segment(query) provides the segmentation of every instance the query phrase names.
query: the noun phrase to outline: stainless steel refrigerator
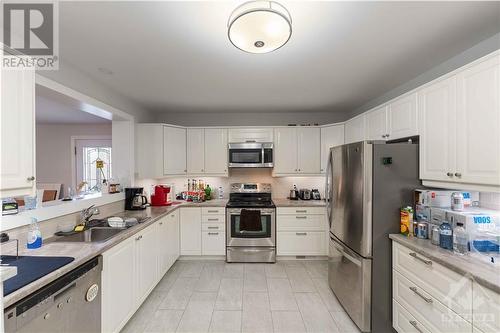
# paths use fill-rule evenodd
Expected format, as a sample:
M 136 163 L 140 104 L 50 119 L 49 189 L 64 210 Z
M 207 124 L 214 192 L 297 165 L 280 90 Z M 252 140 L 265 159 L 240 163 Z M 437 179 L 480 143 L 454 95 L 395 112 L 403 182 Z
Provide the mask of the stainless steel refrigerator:
M 332 148 L 330 150 L 326 180 L 326 194 L 328 217 L 330 225 L 329 282 L 331 288 L 350 317 L 363 332 L 392 332 L 392 266 L 391 243 L 387 234 L 399 232 L 399 218 L 400 207 L 413 203 L 413 190 L 421 185 L 418 176 L 418 144 L 404 143 L 380 143 L 365 141 Z

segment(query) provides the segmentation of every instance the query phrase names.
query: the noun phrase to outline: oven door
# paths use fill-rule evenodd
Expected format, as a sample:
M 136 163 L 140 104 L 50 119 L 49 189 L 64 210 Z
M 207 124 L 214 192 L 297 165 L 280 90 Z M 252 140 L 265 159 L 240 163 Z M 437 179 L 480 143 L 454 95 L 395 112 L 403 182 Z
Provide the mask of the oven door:
M 270 208 L 261 209 L 255 208 L 244 208 L 247 210 L 260 211 L 260 220 L 258 224 L 258 228 L 254 228 L 254 230 L 249 231 L 244 229 L 245 221 L 242 221 L 241 208 L 232 208 L 227 210 L 227 229 L 227 246 L 239 246 L 250 247 L 254 246 L 273 247 L 275 246 L 276 234 L 275 227 L 275 208 Z

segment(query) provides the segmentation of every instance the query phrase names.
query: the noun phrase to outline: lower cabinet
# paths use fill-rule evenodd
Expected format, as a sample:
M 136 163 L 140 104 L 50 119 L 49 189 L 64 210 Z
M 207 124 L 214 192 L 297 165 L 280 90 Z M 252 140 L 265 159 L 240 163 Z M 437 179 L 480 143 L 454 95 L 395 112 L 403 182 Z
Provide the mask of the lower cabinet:
M 226 246 L 225 241 L 225 231 L 202 231 L 202 255 L 225 255 Z
M 226 244 L 225 237 L 225 209 L 221 207 L 202 208 L 192 207 L 181 208 L 180 218 L 181 240 L 181 255 L 225 255 Z
M 475 282 L 473 284 L 473 320 L 474 332 L 493 333 L 500 332 L 500 294 L 481 285 Z
M 178 258 L 180 253 L 179 246 L 179 211 L 177 210 L 159 220 L 158 225 L 158 265 L 158 272 L 159 276 L 163 276 Z
M 325 232 L 300 232 L 278 231 L 277 236 L 277 251 L 278 255 L 308 255 L 313 256 L 326 255 L 327 250 Z
M 136 285 L 137 299 L 140 304 L 147 297 L 149 293 L 154 287 L 157 281 L 158 274 L 157 269 L 158 246 L 157 235 L 157 222 L 137 234 L 134 238 L 135 243 L 136 277 L 137 278 Z
M 180 255 L 201 255 L 202 248 L 201 243 L 202 242 L 201 235 L 201 208 L 195 207 L 190 207 L 186 208 L 180 208 Z

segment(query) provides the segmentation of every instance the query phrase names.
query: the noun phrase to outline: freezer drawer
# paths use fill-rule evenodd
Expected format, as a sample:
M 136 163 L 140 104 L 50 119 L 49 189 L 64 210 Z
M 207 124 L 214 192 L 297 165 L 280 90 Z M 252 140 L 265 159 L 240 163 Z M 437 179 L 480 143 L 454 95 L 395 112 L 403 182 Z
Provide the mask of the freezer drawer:
M 371 283 L 372 259 L 367 259 L 360 256 L 338 241 L 334 237 L 330 236 L 329 261 L 329 268 L 328 275 L 330 288 L 331 288 L 350 317 L 363 332 L 369 332 L 371 329 Z

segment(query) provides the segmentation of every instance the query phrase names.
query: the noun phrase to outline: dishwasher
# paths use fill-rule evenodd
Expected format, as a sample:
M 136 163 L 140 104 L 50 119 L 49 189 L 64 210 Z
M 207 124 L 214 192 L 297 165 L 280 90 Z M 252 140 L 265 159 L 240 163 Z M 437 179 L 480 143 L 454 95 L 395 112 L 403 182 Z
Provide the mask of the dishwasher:
M 101 331 L 101 283 L 102 257 L 98 256 L 85 263 L 6 309 L 4 315 L 5 332 L 9 333 L 14 332 L 24 333 L 33 332 L 48 332 L 52 333 L 61 332 L 78 332 L 97 333 Z

